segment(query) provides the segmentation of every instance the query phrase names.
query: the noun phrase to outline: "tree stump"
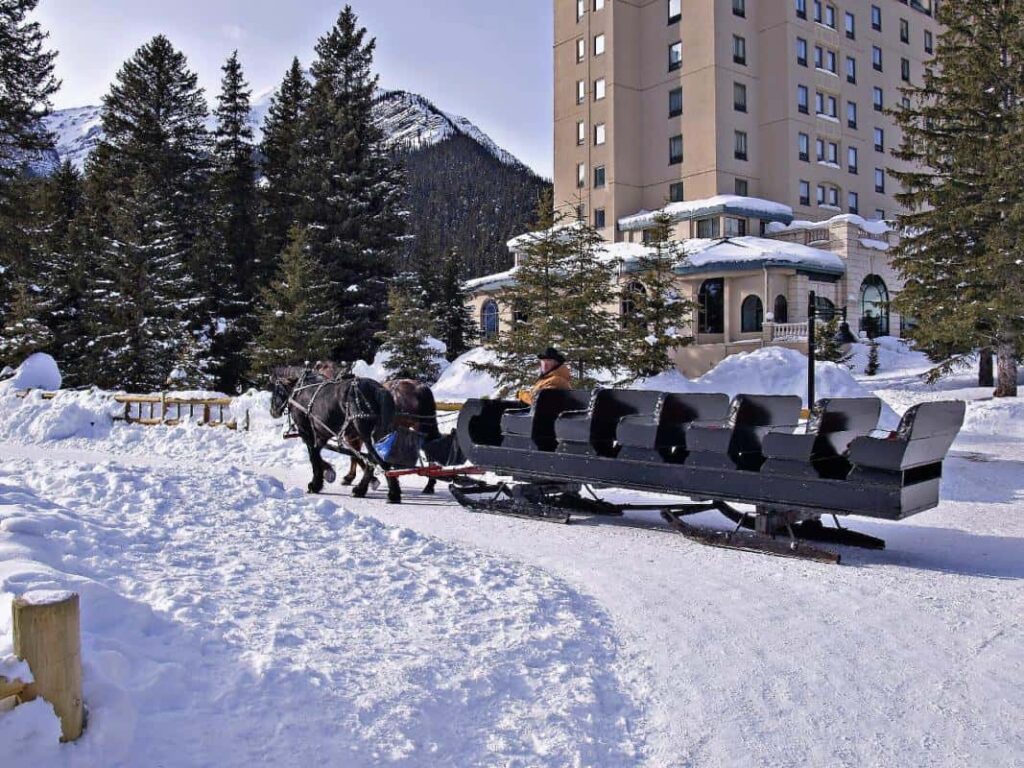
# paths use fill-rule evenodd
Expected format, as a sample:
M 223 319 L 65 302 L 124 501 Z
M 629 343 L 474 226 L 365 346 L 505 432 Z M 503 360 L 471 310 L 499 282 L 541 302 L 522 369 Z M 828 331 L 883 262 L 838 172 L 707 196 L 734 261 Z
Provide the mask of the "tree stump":
M 52 705 L 61 722 L 62 742 L 77 740 L 83 731 L 84 711 L 82 695 L 82 679 L 79 596 L 70 592 L 31 592 L 15 599 L 13 603 L 14 654 L 28 664 L 35 680 L 27 686 L 23 699 L 28 700 L 39 696 Z

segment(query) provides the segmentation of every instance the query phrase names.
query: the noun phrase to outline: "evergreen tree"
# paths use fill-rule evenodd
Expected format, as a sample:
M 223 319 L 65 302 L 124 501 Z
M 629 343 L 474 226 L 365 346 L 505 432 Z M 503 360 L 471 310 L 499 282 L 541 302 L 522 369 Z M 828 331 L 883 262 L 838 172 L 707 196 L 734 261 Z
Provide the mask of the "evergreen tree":
M 316 43 L 317 58 L 312 67 L 314 82 L 304 121 L 299 188 L 301 199 L 299 222 L 306 228 L 310 246 L 325 269 L 325 287 L 338 310 L 336 326 L 322 329 L 331 343 L 332 358 L 342 360 L 371 359 L 377 334 L 384 329 L 387 312 L 387 289 L 404 224 L 400 206 L 403 182 L 400 171 L 384 146 L 382 134 L 373 121 L 372 108 L 377 79 L 371 72 L 375 41 L 368 39 L 350 6 L 345 7 L 334 27 Z
M 217 356 L 224 359 L 224 367 L 219 371 L 220 385 L 225 391 L 235 390 L 247 366 L 243 353 L 254 332 L 254 311 L 261 275 L 256 260 L 257 237 L 256 222 L 256 194 L 253 134 L 249 121 L 251 93 L 245 80 L 236 50 L 223 67 L 222 89 L 216 111 L 217 125 L 214 156 L 213 199 L 218 230 L 218 242 L 223 250 L 222 261 L 231 274 L 220 303 L 225 316 L 224 331 L 216 337 L 219 349 Z
M 27 207 L 28 198 L 21 178 L 24 164 L 31 156 L 52 146 L 52 138 L 46 131 L 42 121 L 50 109 L 50 99 L 60 86 L 53 73 L 56 54 L 45 49 L 47 36 L 38 23 L 28 20 L 39 0 L 0 0 L 0 328 L 7 326 L 7 314 L 16 298 L 24 305 L 25 294 L 32 271 L 26 261 L 33 240 L 26 229 L 30 224 L 31 213 Z
M 1017 359 L 1022 350 L 1020 306 L 1024 305 L 1024 284 L 1021 279 L 1020 216 L 1024 195 L 1020 185 L 1019 147 L 1024 137 L 1024 70 L 1019 66 L 1024 53 L 1024 21 L 1021 0 L 966 0 L 938 6 L 938 20 L 946 27 L 938 40 L 935 58 L 925 72 L 923 83 L 903 88 L 911 106 L 893 112 L 903 132 L 903 142 L 895 156 L 922 166 L 920 171 L 893 173 L 905 190 L 896 197 L 910 213 L 899 218 L 905 235 L 894 262 L 907 283 L 895 303 L 901 313 L 918 321 L 911 334 L 923 349 L 933 354 L 991 347 L 996 352 L 999 371 L 996 396 L 1015 396 Z
M 391 355 L 385 367 L 391 379 L 413 379 L 432 384 L 436 382 L 441 371 L 437 361 L 437 352 L 426 340 L 433 330 L 429 312 L 424 303 L 424 293 L 414 276 L 406 274 L 394 281 L 389 293 L 389 304 L 390 312 L 386 331 L 381 334 L 382 350 Z
M 826 318 L 820 309 L 819 311 L 815 339 L 815 352 L 817 360 L 835 363 L 841 365 L 848 365 L 852 355 L 848 348 L 842 342 L 839 337 L 840 325 L 840 318 L 839 313 L 833 310 Z
M 298 227 L 293 227 L 287 247 L 281 256 L 278 274 L 262 292 L 258 315 L 258 334 L 250 346 L 251 378 L 265 380 L 274 366 L 283 364 L 302 363 L 328 358 L 329 346 L 321 329 L 333 327 L 334 321 L 331 315 L 336 311 L 320 288 L 320 276 L 323 270 L 310 251 L 305 232 Z
M 879 343 L 877 339 L 873 339 L 869 342 L 868 357 L 865 369 L 865 375 L 873 377 L 877 374 L 880 368 L 879 353 Z
M 122 67 L 103 104 L 102 122 L 105 135 L 90 158 L 88 194 L 91 219 L 98 239 L 97 282 L 91 294 L 88 321 L 94 330 L 99 384 L 140 388 L 162 386 L 172 369 L 179 365 L 196 335 L 214 335 L 225 280 L 218 263 L 215 233 L 211 229 L 209 186 L 210 141 L 204 125 L 207 114 L 203 94 L 183 55 L 164 37 L 159 35 L 138 50 Z M 215 369 L 217 361 L 211 359 L 193 364 L 202 369 Z
M 53 336 L 43 319 L 43 303 L 37 289 L 21 282 L 17 288 L 10 310 L 5 317 L 5 321 L 0 336 L 0 359 L 10 360 L 12 365 L 16 365 L 26 357 L 36 352 L 48 351 L 52 348 Z
M 633 310 L 623 315 L 626 350 L 626 368 L 633 379 L 655 375 L 675 368 L 673 353 L 680 347 L 692 342 L 692 335 L 687 335 L 695 307 L 695 303 L 682 297 L 676 288 L 677 279 L 673 269 L 684 257 L 681 244 L 672 239 L 672 220 L 667 215 L 661 214 L 655 218 L 655 225 L 649 232 L 648 249 L 638 260 L 636 276 L 637 283 L 627 284 L 623 298 Z
M 582 220 L 568 223 L 563 214 L 553 212 L 550 195 L 542 197 L 539 221 L 540 230 L 528 236 L 513 285 L 500 296 L 504 305 L 512 310 L 512 321 L 508 330 L 500 332 L 493 346 L 496 358 L 494 363 L 474 366 L 496 377 L 503 392 L 512 392 L 530 387 L 536 378 L 536 354 L 549 346 L 554 346 L 564 353 L 572 370 L 575 385 L 585 387 L 594 385 L 598 375 L 616 372 L 624 361 L 620 331 L 615 314 L 609 310 L 617 298 L 614 283 L 617 266 L 611 259 L 601 258 L 603 241 L 599 233 Z
M 290 231 L 297 218 L 297 210 L 300 198 L 298 194 L 298 177 L 303 121 L 310 94 L 310 87 L 299 61 L 295 58 L 278 91 L 272 99 L 264 124 L 263 140 L 260 146 L 264 182 L 261 188 L 259 270 L 264 278 L 273 275 L 278 257 L 288 244 Z
M 474 330 L 463 282 L 464 266 L 459 250 L 453 247 L 446 255 L 443 261 L 435 321 L 438 337 L 446 346 L 446 356 L 449 361 L 453 361 L 469 349 Z

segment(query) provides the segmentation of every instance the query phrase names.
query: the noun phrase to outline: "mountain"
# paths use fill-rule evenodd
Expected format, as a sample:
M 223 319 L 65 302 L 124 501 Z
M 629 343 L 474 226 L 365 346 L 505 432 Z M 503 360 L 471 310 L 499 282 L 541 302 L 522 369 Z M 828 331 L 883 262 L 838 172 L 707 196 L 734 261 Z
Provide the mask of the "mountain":
M 466 118 L 442 111 L 423 96 L 399 90 L 379 90 L 375 99 L 375 119 L 390 144 L 416 148 L 431 146 L 456 136 L 465 136 L 477 143 L 502 164 L 528 170 L 525 166 L 509 152 L 501 148 L 483 131 Z M 46 127 L 56 136 L 55 151 L 33 163 L 33 169 L 40 174 L 48 173 L 63 161 L 69 158 L 80 170 L 102 136 L 101 106 L 87 106 L 56 111 L 45 119 Z M 258 93 L 253 102 L 251 119 L 257 143 L 262 137 L 262 126 L 276 88 Z M 209 118 L 210 128 L 214 128 L 214 117 Z

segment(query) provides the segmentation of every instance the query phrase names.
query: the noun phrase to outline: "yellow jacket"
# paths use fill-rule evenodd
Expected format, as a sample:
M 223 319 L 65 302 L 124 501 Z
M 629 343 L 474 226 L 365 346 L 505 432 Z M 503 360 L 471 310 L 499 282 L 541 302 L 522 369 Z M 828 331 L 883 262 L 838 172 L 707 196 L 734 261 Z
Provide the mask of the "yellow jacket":
M 571 371 L 567 364 L 562 364 L 538 379 L 532 390 L 527 391 L 520 393 L 520 397 L 527 405 L 532 405 L 535 398 L 540 391 L 547 389 L 551 389 L 568 390 L 572 388 L 571 381 Z

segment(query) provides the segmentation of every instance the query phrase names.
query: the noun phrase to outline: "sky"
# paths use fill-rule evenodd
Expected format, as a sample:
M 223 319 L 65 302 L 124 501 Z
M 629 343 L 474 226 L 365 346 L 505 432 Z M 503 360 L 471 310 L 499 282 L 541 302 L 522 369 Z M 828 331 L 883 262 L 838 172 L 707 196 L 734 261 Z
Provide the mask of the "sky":
M 468 117 L 501 145 L 544 176 L 550 177 L 552 166 L 552 0 L 350 0 L 362 23 L 377 40 L 376 68 L 384 88 L 408 90 L 424 95 L 441 109 Z M 57 109 L 99 103 L 124 60 L 151 37 L 161 32 L 186 54 L 212 104 L 219 89 L 221 65 L 236 48 L 255 94 L 278 85 L 295 55 L 308 67 L 317 38 L 332 26 L 344 3 L 340 0 L 40 0 L 36 16 L 51 35 L 51 47 L 59 51 L 57 74 L 64 84 L 53 102 Z

